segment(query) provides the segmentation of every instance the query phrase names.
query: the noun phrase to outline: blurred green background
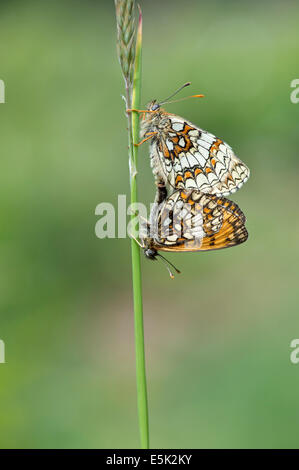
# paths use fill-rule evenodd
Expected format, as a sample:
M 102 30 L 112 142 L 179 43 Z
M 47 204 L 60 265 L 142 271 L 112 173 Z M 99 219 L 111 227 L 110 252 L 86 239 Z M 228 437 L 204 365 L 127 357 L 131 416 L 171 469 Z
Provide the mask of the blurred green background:
M 117 59 L 114 8 L 114 1 L 8 1 L 0 3 L 0 77 L 6 83 L 6 103 L 0 105 L 1 194 L 1 302 L 0 337 L 6 344 L 6 364 L 0 364 L 0 448 L 133 448 L 139 445 L 136 402 L 130 251 L 128 239 L 96 239 L 94 228 L 98 218 L 93 211 L 102 200 L 116 204 L 118 195 L 129 192 L 126 122 L 122 97 L 123 83 Z M 143 259 L 144 309 L 150 415 L 151 448 L 298 447 L 298 408 L 299 366 L 290 362 L 290 341 L 299 337 L 298 298 L 298 198 L 299 192 L 298 125 L 299 105 L 290 103 L 291 81 L 299 77 L 298 2 L 190 1 L 142 1 L 144 28 L 143 71 L 143 104 L 154 98 L 164 98 L 185 81 L 192 81 L 192 93 L 204 93 L 206 98 L 169 105 L 168 110 L 180 114 L 227 141 L 252 171 L 250 180 L 233 198 L 246 214 L 250 240 L 238 248 L 211 253 L 179 254 L 168 257 L 184 272 L 172 282 L 163 266 Z M 140 151 L 139 166 L 140 199 L 148 203 L 153 199 L 154 188 L 146 143 Z

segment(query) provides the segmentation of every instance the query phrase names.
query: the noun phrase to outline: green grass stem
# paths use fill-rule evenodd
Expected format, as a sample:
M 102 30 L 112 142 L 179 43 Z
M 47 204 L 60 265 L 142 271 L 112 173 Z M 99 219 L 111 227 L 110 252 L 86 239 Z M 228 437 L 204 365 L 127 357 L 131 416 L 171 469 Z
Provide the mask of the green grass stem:
M 139 7 L 139 17 L 136 35 L 135 54 L 135 59 L 133 63 L 132 42 L 132 35 L 134 20 L 133 16 L 134 12 L 132 1 L 128 0 L 120 1 L 116 1 L 116 11 L 118 26 L 118 43 L 119 57 L 125 81 L 126 89 L 126 103 L 128 108 L 140 109 L 141 91 L 141 69 L 142 47 L 142 15 Z M 134 315 L 136 366 L 137 394 L 139 428 L 140 432 L 141 448 L 145 449 L 149 449 L 149 434 L 148 411 L 145 359 L 143 315 L 142 288 L 140 249 L 136 242 L 132 237 L 131 242 L 132 272 Z M 135 144 L 139 142 L 139 115 L 136 111 L 128 114 L 128 131 L 131 197 L 131 204 L 135 204 L 138 202 L 137 181 L 137 166 L 138 148 Z M 133 212 L 131 216 L 131 222 L 137 217 Z

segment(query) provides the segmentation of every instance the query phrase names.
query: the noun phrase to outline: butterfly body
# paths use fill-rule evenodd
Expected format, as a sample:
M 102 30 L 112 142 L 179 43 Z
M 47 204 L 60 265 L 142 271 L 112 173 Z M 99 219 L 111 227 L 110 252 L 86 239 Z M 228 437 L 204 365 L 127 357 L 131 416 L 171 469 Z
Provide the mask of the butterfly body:
M 238 190 L 249 179 L 249 170 L 245 164 L 237 158 L 230 146 L 212 134 L 196 126 L 180 116 L 168 113 L 154 100 L 148 106 L 148 110 L 144 115 L 141 130 L 141 138 L 150 140 L 150 150 L 151 164 L 156 181 L 169 186 L 173 189 L 195 189 L 204 193 L 214 194 L 219 196 L 228 195 Z

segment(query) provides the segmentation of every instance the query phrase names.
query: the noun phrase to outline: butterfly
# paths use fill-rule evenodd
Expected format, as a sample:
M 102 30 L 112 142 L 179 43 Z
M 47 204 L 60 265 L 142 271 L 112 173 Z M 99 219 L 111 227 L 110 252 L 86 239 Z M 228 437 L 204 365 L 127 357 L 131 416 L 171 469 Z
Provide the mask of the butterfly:
M 179 271 L 158 252 L 191 252 L 216 250 L 238 245 L 245 242 L 249 236 L 245 226 L 246 218 L 240 208 L 233 202 L 225 198 L 190 189 L 192 190 L 176 190 L 159 205 L 154 205 L 149 222 L 141 224 L 139 236 L 140 240 L 139 244 L 142 248 L 146 257 L 153 260 L 159 257 L 170 264 L 178 273 Z M 173 275 L 168 267 L 172 279 Z
M 250 172 L 248 168 L 234 153 L 231 147 L 222 140 L 214 135 L 198 127 L 180 116 L 166 112 L 160 105 L 164 104 L 184 87 L 191 84 L 187 83 L 161 104 L 154 100 L 148 105 L 147 110 L 138 112 L 144 113 L 141 128 L 141 143 L 150 140 L 150 152 L 151 164 L 158 188 L 168 185 L 174 189 L 196 189 L 204 193 L 214 194 L 218 196 L 226 196 L 237 191 L 249 178 Z M 192 95 L 197 98 L 204 95 Z

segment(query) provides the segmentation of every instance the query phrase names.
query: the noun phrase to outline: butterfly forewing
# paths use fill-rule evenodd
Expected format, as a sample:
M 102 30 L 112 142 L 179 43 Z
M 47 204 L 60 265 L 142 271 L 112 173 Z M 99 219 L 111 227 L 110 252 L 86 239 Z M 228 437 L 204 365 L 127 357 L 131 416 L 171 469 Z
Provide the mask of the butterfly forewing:
M 146 137 L 154 133 L 150 143 L 151 162 L 155 176 L 161 179 L 167 184 L 174 188 L 193 189 L 206 193 L 218 195 L 227 195 L 236 191 L 248 180 L 250 172 L 248 168 L 234 153 L 230 146 L 212 134 L 199 128 L 190 122 L 176 115 L 167 113 L 160 108 L 156 113 L 150 113 L 143 122 L 142 137 Z

